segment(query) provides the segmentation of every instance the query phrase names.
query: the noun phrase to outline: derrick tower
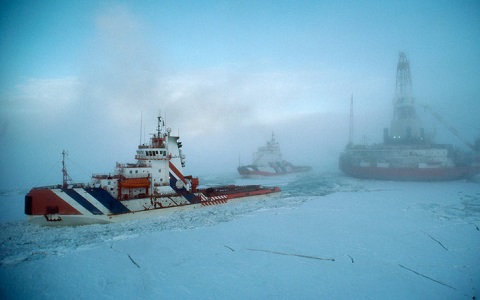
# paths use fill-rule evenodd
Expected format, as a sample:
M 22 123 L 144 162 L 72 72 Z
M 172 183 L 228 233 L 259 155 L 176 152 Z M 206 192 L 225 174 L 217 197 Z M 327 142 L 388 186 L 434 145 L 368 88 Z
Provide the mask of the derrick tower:
M 420 128 L 420 122 L 417 118 L 414 102 L 414 98 L 412 94 L 412 83 L 409 62 L 404 52 L 400 52 L 397 66 L 396 85 L 394 100 L 394 111 L 390 129 L 390 134 L 385 134 L 386 143 L 407 144 L 422 142 L 424 137 L 423 128 Z

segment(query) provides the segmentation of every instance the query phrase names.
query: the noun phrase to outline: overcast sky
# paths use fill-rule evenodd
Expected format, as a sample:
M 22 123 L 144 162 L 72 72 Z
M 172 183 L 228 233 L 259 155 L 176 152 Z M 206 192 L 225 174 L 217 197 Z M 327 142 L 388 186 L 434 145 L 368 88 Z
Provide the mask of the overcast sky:
M 112 172 L 116 162 L 133 162 L 137 143 L 156 128 L 155 118 L 160 111 L 175 133 L 180 133 L 187 159 L 186 173 L 197 175 L 235 171 L 239 162 L 250 164 L 253 152 L 275 132 L 286 160 L 296 164 L 312 165 L 318 169 L 336 169 L 338 155 L 348 141 L 349 101 L 353 93 L 355 104 L 355 143 L 381 142 L 383 128 L 389 126 L 393 111 L 392 104 L 395 88 L 396 66 L 399 52 L 404 51 L 410 61 L 416 103 L 431 106 L 468 139 L 473 140 L 480 132 L 480 1 L 329 1 L 2 1 L 0 5 L 0 144 L 2 187 L 27 187 L 40 184 L 53 184 L 61 181 L 61 152 L 68 149 L 72 176 L 81 182 L 91 173 Z M 426 115 L 423 120 L 427 128 L 436 128 L 438 142 L 459 142 L 446 133 L 441 124 L 434 125 Z M 146 134 L 140 134 L 142 114 Z

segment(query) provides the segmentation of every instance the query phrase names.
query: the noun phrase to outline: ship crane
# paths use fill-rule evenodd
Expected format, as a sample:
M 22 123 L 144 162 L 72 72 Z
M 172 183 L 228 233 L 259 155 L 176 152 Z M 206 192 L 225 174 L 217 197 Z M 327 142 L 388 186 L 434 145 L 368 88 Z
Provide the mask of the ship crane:
M 459 134 L 458 130 L 453 127 L 444 120 L 436 111 L 432 110 L 429 106 L 425 105 L 422 105 L 424 109 L 424 110 L 429 112 L 453 134 L 467 146 L 471 149 L 475 151 L 475 146 L 470 142 Z

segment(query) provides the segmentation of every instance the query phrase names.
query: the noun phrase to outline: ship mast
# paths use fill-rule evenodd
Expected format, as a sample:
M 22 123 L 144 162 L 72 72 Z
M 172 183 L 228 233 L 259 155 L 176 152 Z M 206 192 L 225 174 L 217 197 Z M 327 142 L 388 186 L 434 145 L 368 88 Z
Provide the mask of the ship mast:
M 140 137 L 139 145 L 142 145 L 142 134 L 143 118 L 143 113 L 142 111 L 141 116 L 140 136 L 139 139 Z
M 63 188 L 68 188 L 68 184 L 69 182 L 73 183 L 73 181 L 69 175 L 68 174 L 66 166 L 65 159 L 68 154 L 64 149 L 62 152 L 62 172 L 63 176 L 62 185 Z

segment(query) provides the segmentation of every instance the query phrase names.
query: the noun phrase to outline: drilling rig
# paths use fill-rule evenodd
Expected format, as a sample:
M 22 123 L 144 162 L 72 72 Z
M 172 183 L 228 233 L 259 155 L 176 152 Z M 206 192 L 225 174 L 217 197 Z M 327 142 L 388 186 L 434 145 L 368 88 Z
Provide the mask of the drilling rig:
M 394 110 L 390 128 L 390 132 L 388 135 L 388 129 L 385 130 L 384 139 L 386 144 L 401 144 L 424 143 L 424 130 L 421 126 L 420 121 L 417 117 L 412 89 L 412 83 L 409 62 L 404 52 L 400 52 L 399 59 L 397 66 L 396 85 L 394 100 Z
M 456 150 L 452 145 L 434 143 L 426 139 L 420 120 L 417 116 L 414 98 L 412 92 L 412 82 L 409 62 L 404 52 L 400 52 L 397 66 L 395 94 L 393 104 L 393 117 L 391 122 L 390 133 L 388 128 L 384 128 L 384 143 L 369 145 L 353 145 L 351 141 L 351 127 L 349 142 L 339 160 L 339 167 L 344 173 L 353 177 L 382 180 L 434 181 L 455 180 L 472 177 L 480 173 L 480 157 L 473 152 L 467 153 Z M 467 143 L 474 150 L 480 148 L 480 141 L 474 145 Z M 351 104 L 350 123 L 352 124 L 353 113 Z M 434 115 L 438 118 L 438 114 Z

